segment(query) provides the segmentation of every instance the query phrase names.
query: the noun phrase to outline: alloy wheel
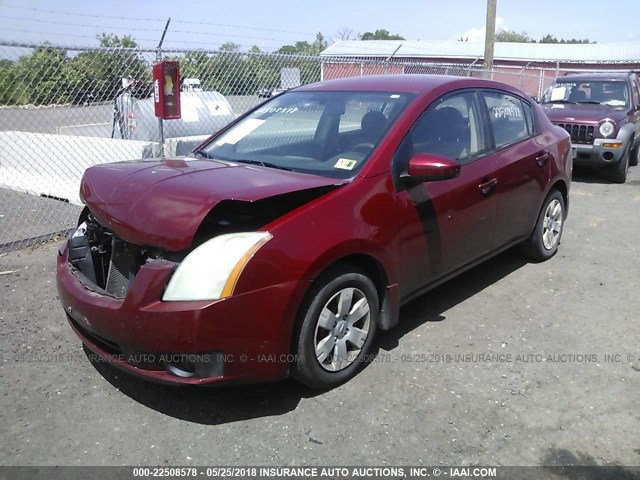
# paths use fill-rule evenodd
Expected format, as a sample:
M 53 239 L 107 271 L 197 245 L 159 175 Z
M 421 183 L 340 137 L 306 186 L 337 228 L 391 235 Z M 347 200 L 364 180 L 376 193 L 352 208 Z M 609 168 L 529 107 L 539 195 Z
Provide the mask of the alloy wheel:
M 358 288 L 348 287 L 340 290 L 329 299 L 322 309 L 317 322 L 314 337 L 314 344 L 317 361 L 323 369 L 333 372 L 345 369 L 356 360 L 369 335 L 371 321 L 370 308 L 366 295 Z
M 544 248 L 547 250 L 552 250 L 557 244 L 559 240 L 562 228 L 563 217 L 562 206 L 559 200 L 553 199 L 546 208 L 543 220 L 542 237 Z

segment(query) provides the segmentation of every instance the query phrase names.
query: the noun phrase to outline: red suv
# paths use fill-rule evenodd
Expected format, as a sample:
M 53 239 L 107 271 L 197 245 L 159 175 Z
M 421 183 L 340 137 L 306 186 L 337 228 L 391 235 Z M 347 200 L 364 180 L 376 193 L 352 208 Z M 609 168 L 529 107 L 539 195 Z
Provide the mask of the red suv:
M 640 81 L 635 73 L 614 73 L 596 73 L 574 74 L 559 77 L 543 96 L 542 103 L 545 112 L 552 122 L 568 132 L 576 150 L 575 165 L 602 167 L 608 170 L 614 182 L 622 183 L 626 181 L 629 166 L 636 166 L 640 158 Z
M 129 372 L 163 382 L 198 384 L 230 380 L 272 380 L 291 375 L 311 387 L 330 388 L 350 378 L 371 359 L 369 353 L 376 331 L 391 329 L 398 321 L 401 304 L 509 247 L 519 244 L 535 260 L 549 259 L 558 248 L 567 211 L 572 163 L 569 135 L 549 122 L 539 106 L 518 90 L 504 84 L 472 78 L 408 75 L 340 79 L 301 87 L 266 101 L 213 136 L 190 157 L 108 164 L 88 168 L 81 183 L 81 197 L 86 205 L 76 231 L 60 250 L 57 265 L 57 281 L 60 298 L 72 328 L 89 348 Z

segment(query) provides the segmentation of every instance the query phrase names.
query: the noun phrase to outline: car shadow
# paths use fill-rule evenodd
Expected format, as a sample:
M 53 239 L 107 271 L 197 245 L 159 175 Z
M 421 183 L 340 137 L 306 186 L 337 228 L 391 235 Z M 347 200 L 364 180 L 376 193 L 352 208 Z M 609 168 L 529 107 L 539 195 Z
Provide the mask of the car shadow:
M 565 449 L 551 448 L 542 460 L 543 469 L 548 473 L 552 475 L 550 478 L 573 480 L 640 480 L 640 469 L 633 467 L 629 468 L 615 463 L 609 463 L 604 466 L 598 463 L 596 459 L 590 455 L 578 452 L 574 453 Z
M 269 384 L 236 385 L 222 384 L 210 387 L 196 386 L 173 386 L 151 382 L 135 376 L 97 358 L 88 348 L 84 347 L 85 355 L 100 375 L 126 396 L 152 409 L 172 417 L 191 422 L 208 425 L 217 425 L 262 417 L 281 415 L 294 410 L 303 398 L 312 398 L 323 391 L 309 389 L 289 379 Z M 491 285 L 527 263 L 519 253 L 509 250 L 412 301 L 401 309 L 399 325 L 389 331 L 380 333 L 374 347 L 374 352 L 380 349 L 390 350 L 396 347 L 400 338 L 426 322 L 436 322 L 444 320 L 443 313 Z
M 401 308 L 399 324 L 391 330 L 378 334 L 377 346 L 387 352 L 397 347 L 401 338 L 426 322 L 439 322 L 446 319 L 443 313 L 485 289 L 528 263 L 527 259 L 514 249 L 510 249 L 458 276 L 413 300 Z
M 121 370 L 108 363 L 99 360 L 88 348 L 84 347 L 85 354 L 96 370 L 111 384 L 121 392 L 132 399 L 156 411 L 175 418 L 195 423 L 209 425 L 217 425 L 262 417 L 281 415 L 295 409 L 302 398 L 311 398 L 322 392 L 307 388 L 289 379 L 270 384 L 222 385 L 209 387 L 199 386 L 172 386 L 148 381 Z
M 603 168 L 593 168 L 583 166 L 574 168 L 572 175 L 572 181 L 577 183 L 604 184 L 612 184 L 614 183 L 610 176 L 609 172 Z

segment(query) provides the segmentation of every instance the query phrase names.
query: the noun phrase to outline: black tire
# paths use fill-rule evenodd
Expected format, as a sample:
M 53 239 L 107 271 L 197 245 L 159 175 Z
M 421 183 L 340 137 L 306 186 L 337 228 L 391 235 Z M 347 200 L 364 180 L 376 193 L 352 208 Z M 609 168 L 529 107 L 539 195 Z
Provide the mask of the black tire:
M 636 166 L 639 164 L 640 158 L 640 143 L 631 151 L 631 155 L 629 163 L 630 166 Z
M 625 183 L 627 178 L 627 173 L 629 168 L 631 152 L 628 146 L 619 162 L 615 165 L 611 167 L 611 179 L 616 183 Z
M 523 253 L 532 260 L 540 262 L 548 259 L 555 255 L 560 244 L 566 214 L 564 198 L 558 190 L 552 190 L 548 195 L 544 202 L 540 212 L 534 229 L 530 237 L 521 245 Z M 560 222 L 557 233 L 553 235 L 554 241 L 551 246 L 549 242 L 545 243 L 545 236 L 549 230 L 549 214 L 555 217 L 554 205 L 560 206 L 559 216 Z M 552 231 L 556 232 L 555 227 Z
M 314 389 L 331 389 L 354 377 L 370 361 L 369 354 L 376 331 L 380 313 L 378 293 L 374 284 L 364 271 L 354 266 L 340 265 L 330 269 L 316 280 L 307 294 L 299 312 L 293 337 L 292 350 L 294 357 L 291 374 L 297 381 Z M 321 322 L 321 314 L 325 308 L 332 313 L 340 313 L 339 302 L 342 298 L 350 300 L 348 310 L 355 313 L 352 318 L 324 315 Z M 355 304 L 365 298 L 370 310 L 361 319 L 350 324 L 362 311 L 355 309 Z M 316 348 L 322 341 L 328 339 L 325 343 L 334 346 L 328 346 L 323 353 L 330 352 L 321 362 L 316 353 Z M 336 347 L 339 341 L 346 348 L 344 358 L 351 357 L 342 364 Z M 367 334 L 358 352 L 353 340 L 360 340 L 366 327 Z M 323 328 L 322 324 L 328 321 L 333 325 L 331 330 Z M 353 337 L 356 331 L 361 335 Z M 337 368 L 334 372 L 330 368 Z M 352 295 L 347 294 L 352 290 Z

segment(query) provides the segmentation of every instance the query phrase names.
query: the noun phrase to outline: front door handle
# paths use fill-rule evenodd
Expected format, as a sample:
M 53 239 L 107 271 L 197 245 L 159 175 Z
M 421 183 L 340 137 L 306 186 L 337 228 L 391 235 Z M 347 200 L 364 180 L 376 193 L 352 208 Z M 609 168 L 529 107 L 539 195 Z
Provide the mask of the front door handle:
M 546 162 L 548 160 L 549 156 L 548 152 L 540 152 L 536 157 L 536 161 L 541 168 Z
M 498 182 L 497 178 L 493 178 L 488 180 L 484 181 L 478 187 L 482 195 L 487 196 L 491 194 L 494 190 Z

